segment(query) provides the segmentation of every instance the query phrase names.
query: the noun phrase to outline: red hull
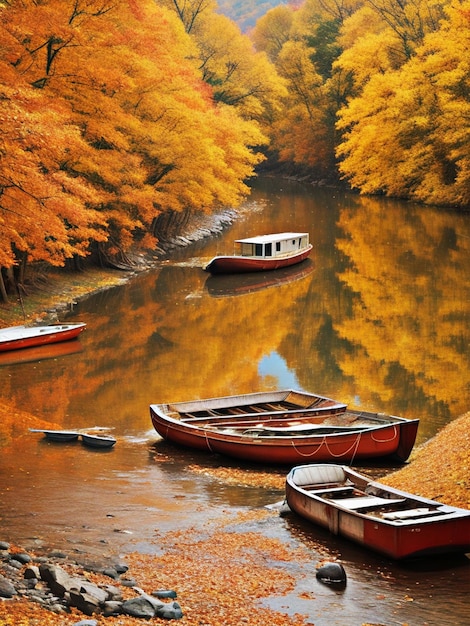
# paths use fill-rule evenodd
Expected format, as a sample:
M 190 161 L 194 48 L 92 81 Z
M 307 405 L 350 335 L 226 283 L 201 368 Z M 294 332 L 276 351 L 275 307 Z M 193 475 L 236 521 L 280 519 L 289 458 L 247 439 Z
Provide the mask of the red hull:
M 214 258 L 204 269 L 213 274 L 222 274 L 239 273 L 254 272 L 274 270 L 294 265 L 300 263 L 309 257 L 313 245 L 309 245 L 306 249 L 298 253 L 283 257 L 259 258 L 255 257 L 233 256 L 219 256 Z
M 382 418 L 372 414 L 347 411 L 345 405 L 332 404 L 313 409 L 300 410 L 283 415 L 277 413 L 244 415 L 235 413 L 212 417 L 200 416 L 205 401 L 169 405 L 150 405 L 151 422 L 161 437 L 178 445 L 225 455 L 245 461 L 269 464 L 291 464 L 311 462 L 329 462 L 337 460 L 350 463 L 356 460 L 391 457 L 400 462 L 406 461 L 414 445 L 419 421 L 392 417 Z M 341 423 L 350 423 L 360 418 L 367 423 L 345 428 Z M 208 407 L 215 406 L 214 400 L 206 402 Z M 186 407 L 191 407 L 192 413 L 188 413 Z M 233 410 L 241 410 L 234 405 Z
M 315 464 L 293 468 L 286 478 L 286 499 L 290 508 L 304 518 L 329 530 L 334 534 L 342 536 L 393 559 L 406 559 L 448 553 L 470 552 L 470 512 L 400 491 L 370 480 L 348 468 L 343 468 L 348 481 L 308 484 L 303 482 L 301 477 L 310 472 L 317 472 Z M 320 472 L 327 473 L 340 466 L 321 466 Z M 341 484 L 344 491 L 352 491 L 341 495 Z M 356 497 L 350 497 L 354 491 Z
M 85 328 L 86 324 L 80 323 L 78 324 L 64 324 L 55 326 L 27 327 L 14 327 L 0 330 L 0 352 L 4 352 L 52 344 L 71 340 L 76 338 Z

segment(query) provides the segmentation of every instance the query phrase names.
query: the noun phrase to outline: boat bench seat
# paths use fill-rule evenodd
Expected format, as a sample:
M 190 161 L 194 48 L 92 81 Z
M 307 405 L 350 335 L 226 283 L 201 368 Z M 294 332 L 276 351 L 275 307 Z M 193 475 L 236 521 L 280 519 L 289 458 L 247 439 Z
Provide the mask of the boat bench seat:
M 403 503 L 402 502 L 406 501 L 402 498 L 396 499 L 391 499 L 365 495 L 365 496 L 332 500 L 333 503 L 340 506 L 351 510 L 355 510 L 365 508 L 377 508 L 386 505 Z
M 342 483 L 345 479 L 345 474 L 341 466 L 327 465 L 317 465 L 313 466 L 302 466 L 295 468 L 293 476 L 293 482 L 300 487 L 317 485 L 319 489 L 323 485 Z
M 413 519 L 415 518 L 440 514 L 442 513 L 442 511 L 436 510 L 432 510 L 428 508 L 416 508 L 414 509 L 410 509 L 392 512 L 383 514 L 382 518 L 389 520 L 400 520 Z

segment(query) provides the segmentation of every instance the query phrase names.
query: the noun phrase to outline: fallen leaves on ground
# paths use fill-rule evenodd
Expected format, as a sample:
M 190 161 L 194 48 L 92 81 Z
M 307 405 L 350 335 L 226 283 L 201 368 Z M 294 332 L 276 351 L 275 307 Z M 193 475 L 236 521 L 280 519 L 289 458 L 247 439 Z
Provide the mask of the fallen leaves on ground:
M 411 493 L 439 501 L 445 504 L 470 509 L 470 412 L 452 421 L 433 438 L 414 452 L 410 463 L 403 468 L 380 480 L 385 484 Z
M 134 577 L 138 586 L 148 593 L 158 589 L 172 589 L 176 591 L 184 616 L 178 623 L 189 626 L 239 626 L 244 623 L 253 626 L 303 626 L 308 623 L 302 615 L 290 616 L 263 607 L 261 603 L 262 598 L 292 592 L 295 586 L 296 579 L 279 566 L 279 562 L 298 562 L 307 558 L 306 552 L 301 549 L 294 549 L 274 539 L 257 532 L 240 532 L 233 529 L 233 525 L 262 519 L 274 514 L 266 510 L 255 510 L 241 514 L 228 513 L 210 531 L 209 536 L 201 537 L 201 530 L 192 529 L 157 535 L 155 554 L 134 553 L 125 557 L 129 567 L 128 575 Z M 85 617 L 75 611 L 70 614 L 53 614 L 33 603 L 11 600 L 0 603 L 0 626 L 70 626 Z M 116 626 L 135 626 L 143 620 L 126 616 L 106 617 L 94 615 L 99 625 Z M 95 584 L 110 582 L 108 578 L 95 574 L 86 575 Z M 126 598 L 135 595 L 133 591 L 123 587 Z M 154 623 L 166 621 L 155 619 Z M 228 522 L 232 528 L 227 529 Z

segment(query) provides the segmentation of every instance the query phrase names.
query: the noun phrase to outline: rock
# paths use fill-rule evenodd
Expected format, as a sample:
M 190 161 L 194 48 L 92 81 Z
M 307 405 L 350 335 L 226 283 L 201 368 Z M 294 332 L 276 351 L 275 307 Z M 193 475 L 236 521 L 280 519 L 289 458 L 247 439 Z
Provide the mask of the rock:
M 103 606 L 103 616 L 107 617 L 112 616 L 118 615 L 122 613 L 122 602 L 116 601 L 110 601 L 105 602 Z
M 92 616 L 95 613 L 101 613 L 101 604 L 99 599 L 94 594 L 90 594 L 83 591 L 71 590 L 68 595 L 69 599 L 69 605 L 76 608 L 86 615 Z
M 176 599 L 177 595 L 176 591 L 170 590 L 157 590 L 152 592 L 152 595 L 158 598 L 167 598 Z
M 40 574 L 39 569 L 38 567 L 33 565 L 34 566 L 28 566 L 24 572 L 24 578 L 27 579 L 38 579 L 40 578 Z
M 117 563 L 114 567 L 118 574 L 122 574 L 128 571 L 128 566 L 125 564 L 121 563 Z
M 75 623 L 73 626 L 97 626 L 98 622 L 95 620 L 82 620 L 80 621 Z
M 105 592 L 106 596 L 106 600 L 113 601 L 122 601 L 122 594 L 120 590 L 116 587 L 112 585 L 100 585 L 100 589 L 101 589 Z
M 183 615 L 180 605 L 176 602 L 173 602 L 169 604 L 165 604 L 161 607 L 156 610 L 155 615 L 156 617 L 160 617 L 166 619 L 182 619 Z
M 60 566 L 48 564 L 41 564 L 39 569 L 40 575 L 42 580 L 47 583 L 51 591 L 61 597 L 63 597 L 66 593 L 72 589 L 76 589 L 79 584 L 66 573 Z
M 115 568 L 107 568 L 103 570 L 102 571 L 103 575 L 105 575 L 115 580 L 116 580 L 119 578 L 119 574 Z
M 10 546 L 10 544 L 8 542 L 0 541 L 0 550 L 9 550 Z
M 7 598 L 11 598 L 17 594 L 16 589 L 12 583 L 4 577 L 0 576 L 0 597 Z
M 23 565 L 31 562 L 32 560 L 30 556 L 26 553 L 16 553 L 11 555 L 12 559 L 18 562 Z
M 340 563 L 334 562 L 329 562 L 324 564 L 317 569 L 316 576 L 317 579 L 326 584 L 339 585 L 346 586 L 346 573 L 343 567 Z
M 156 612 L 153 604 L 143 597 L 139 597 L 128 600 L 122 603 L 122 612 L 133 617 L 143 618 L 147 619 L 155 617 Z

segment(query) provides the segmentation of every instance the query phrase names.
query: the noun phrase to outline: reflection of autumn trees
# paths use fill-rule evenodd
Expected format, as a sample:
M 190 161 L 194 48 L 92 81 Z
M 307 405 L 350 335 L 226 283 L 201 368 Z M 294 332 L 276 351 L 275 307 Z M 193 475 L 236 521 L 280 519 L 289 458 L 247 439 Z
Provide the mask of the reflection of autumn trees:
M 364 200 L 367 211 L 354 210 L 342 212 L 340 224 L 342 234 L 337 244 L 348 263 L 340 278 L 350 295 L 353 309 L 335 323 L 336 333 L 355 348 L 352 352 L 343 354 L 341 366 L 344 373 L 356 378 L 357 392 L 362 401 L 377 396 L 383 403 L 393 398 L 392 404 L 399 410 L 406 410 L 408 404 L 421 405 L 423 409 L 434 404 L 436 412 L 446 413 L 455 409 L 464 410 L 461 405 L 462 381 L 457 372 L 468 371 L 469 361 L 465 347 L 469 342 L 470 286 L 461 285 L 464 259 L 468 262 L 468 243 L 459 238 L 459 224 L 464 225 L 455 215 L 432 214 L 414 207 L 409 209 L 407 219 L 397 222 L 394 204 L 387 211 L 383 204 Z

